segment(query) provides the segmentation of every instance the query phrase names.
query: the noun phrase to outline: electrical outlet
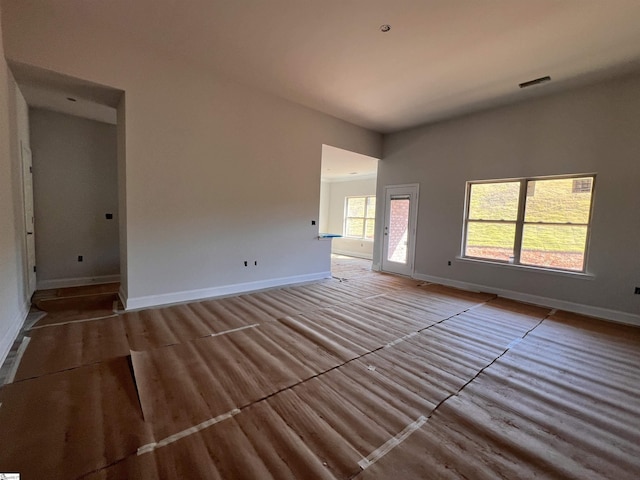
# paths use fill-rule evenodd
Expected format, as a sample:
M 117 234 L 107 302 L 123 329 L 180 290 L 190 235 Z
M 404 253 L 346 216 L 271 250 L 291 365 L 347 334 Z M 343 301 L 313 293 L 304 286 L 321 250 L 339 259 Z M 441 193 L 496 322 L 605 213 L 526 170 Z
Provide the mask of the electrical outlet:
M 447 262 L 448 266 L 451 266 L 453 264 L 451 263 L 453 262 L 449 261 Z
M 78 257 L 78 262 L 83 262 L 83 257 L 84 256 L 80 255 Z
M 259 265 L 257 263 L 257 261 L 258 260 L 254 261 L 254 266 L 255 266 Z
M 248 261 L 244 261 L 244 266 L 247 267 L 248 265 Z
M 639 294 L 640 296 L 640 287 L 635 287 L 634 295 L 635 294 Z
M 314 220 L 312 220 L 311 223 L 312 227 L 314 225 L 316 225 L 316 221 Z
M 113 219 L 113 214 L 111 213 L 106 213 L 105 216 L 107 220 L 109 220 Z

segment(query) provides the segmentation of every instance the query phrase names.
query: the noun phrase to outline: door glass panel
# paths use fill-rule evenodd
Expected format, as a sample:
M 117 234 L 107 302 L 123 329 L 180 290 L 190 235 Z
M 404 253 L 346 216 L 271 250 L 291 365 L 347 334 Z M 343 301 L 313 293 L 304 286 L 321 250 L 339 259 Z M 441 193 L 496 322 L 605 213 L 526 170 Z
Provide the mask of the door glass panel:
M 388 231 L 388 239 L 387 260 L 398 263 L 406 264 L 408 254 L 407 247 L 409 220 L 410 200 L 406 198 L 393 199 L 393 197 L 390 201 L 390 215 Z

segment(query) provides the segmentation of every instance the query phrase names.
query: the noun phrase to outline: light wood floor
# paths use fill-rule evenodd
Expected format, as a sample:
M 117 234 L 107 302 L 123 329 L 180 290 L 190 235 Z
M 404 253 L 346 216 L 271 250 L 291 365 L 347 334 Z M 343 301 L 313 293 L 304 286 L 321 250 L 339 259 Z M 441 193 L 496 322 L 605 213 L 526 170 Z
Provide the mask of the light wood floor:
M 635 479 L 640 477 L 640 330 L 499 298 L 372 272 L 368 261 L 334 257 L 331 280 L 213 300 L 120 314 L 109 309 L 108 291 L 51 292 L 39 298 L 48 314 L 25 332 L 29 340 L 12 381 L 0 389 L 0 471 L 22 472 L 22 479 L 388 479 L 518 479 L 522 478 Z

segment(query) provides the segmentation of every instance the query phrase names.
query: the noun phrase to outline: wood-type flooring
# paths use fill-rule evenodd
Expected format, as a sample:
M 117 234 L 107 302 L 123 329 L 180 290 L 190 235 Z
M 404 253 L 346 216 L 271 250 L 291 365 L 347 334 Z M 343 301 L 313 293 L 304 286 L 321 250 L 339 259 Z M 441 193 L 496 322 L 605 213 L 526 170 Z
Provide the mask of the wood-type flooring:
M 640 329 L 499 298 L 490 294 L 469 292 L 370 271 L 370 262 L 337 256 L 333 261 L 333 278 L 319 282 L 173 306 L 122 313 L 113 304 L 117 286 L 44 292 L 35 301 L 47 314 L 25 332 L 26 346 L 11 380 L 0 389 L 0 472 L 20 472 L 22 479 L 360 479 L 640 479 Z

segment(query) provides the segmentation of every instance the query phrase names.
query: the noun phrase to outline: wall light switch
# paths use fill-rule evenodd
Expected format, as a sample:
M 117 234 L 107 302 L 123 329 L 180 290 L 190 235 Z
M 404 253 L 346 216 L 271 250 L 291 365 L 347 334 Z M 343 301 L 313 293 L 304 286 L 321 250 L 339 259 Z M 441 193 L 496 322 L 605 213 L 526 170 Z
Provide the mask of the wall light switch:
M 107 220 L 113 219 L 113 214 L 111 213 L 106 213 L 105 216 Z
M 311 225 L 316 225 L 316 221 L 314 220 L 312 220 L 311 223 Z

